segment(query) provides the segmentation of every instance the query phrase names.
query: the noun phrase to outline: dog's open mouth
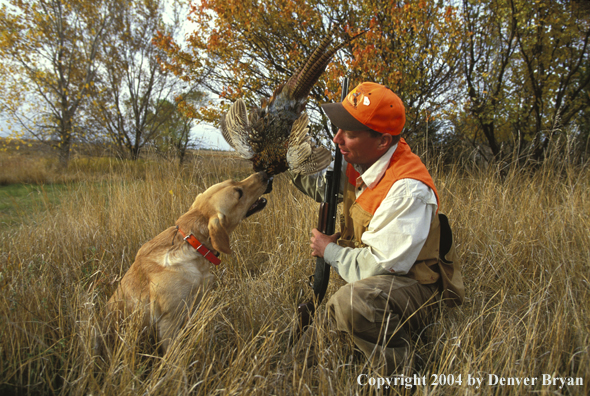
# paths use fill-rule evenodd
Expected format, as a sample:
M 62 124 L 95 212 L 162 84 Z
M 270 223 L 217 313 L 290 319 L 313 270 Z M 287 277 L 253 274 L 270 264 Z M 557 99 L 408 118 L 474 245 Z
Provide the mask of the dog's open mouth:
M 249 208 L 246 214 L 246 218 L 260 211 L 265 207 L 267 203 L 266 199 L 261 197 Z

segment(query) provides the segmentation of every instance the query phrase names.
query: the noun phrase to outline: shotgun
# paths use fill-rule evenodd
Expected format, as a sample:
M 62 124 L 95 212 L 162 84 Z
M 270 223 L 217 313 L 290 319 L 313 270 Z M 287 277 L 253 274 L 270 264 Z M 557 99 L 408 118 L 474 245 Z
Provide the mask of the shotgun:
M 333 235 L 335 232 L 337 209 L 339 193 L 342 163 L 342 155 L 337 146 L 336 149 L 333 170 L 326 171 L 326 181 L 324 199 L 320 206 L 319 212 L 318 225 L 317 229 L 321 232 L 327 235 Z M 297 337 L 312 323 L 316 308 L 320 305 L 325 295 L 329 281 L 330 271 L 330 265 L 325 263 L 322 257 L 316 258 L 316 266 L 313 278 L 313 291 L 314 295 L 311 300 L 298 306 L 299 321 L 299 325 Z M 342 90 L 341 101 L 344 101 L 348 93 L 348 78 L 344 77 L 342 84 Z

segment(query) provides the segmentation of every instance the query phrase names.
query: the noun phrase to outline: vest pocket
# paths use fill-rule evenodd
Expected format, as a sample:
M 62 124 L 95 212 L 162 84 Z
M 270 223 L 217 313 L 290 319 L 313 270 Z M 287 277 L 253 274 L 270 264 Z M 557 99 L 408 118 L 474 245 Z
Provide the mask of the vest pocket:
M 409 276 L 417 281 L 421 284 L 433 284 L 438 282 L 440 278 L 438 271 L 438 259 L 429 259 L 431 260 L 420 261 L 415 263 L 411 268 L 408 274 Z
M 353 220 L 355 224 L 355 229 L 358 225 L 365 229 L 367 228 L 373 216 L 373 215 L 366 211 L 356 202 L 350 207 L 350 215 Z

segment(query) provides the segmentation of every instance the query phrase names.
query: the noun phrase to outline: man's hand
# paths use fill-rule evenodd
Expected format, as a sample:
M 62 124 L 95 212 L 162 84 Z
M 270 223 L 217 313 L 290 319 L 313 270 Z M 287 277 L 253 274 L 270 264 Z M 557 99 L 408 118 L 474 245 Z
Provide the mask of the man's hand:
M 332 242 L 336 243 L 340 236 L 340 233 L 337 233 L 330 236 L 324 234 L 314 228 L 312 231 L 311 243 L 310 246 L 312 250 L 312 256 L 320 257 L 324 257 L 324 252 L 328 244 Z

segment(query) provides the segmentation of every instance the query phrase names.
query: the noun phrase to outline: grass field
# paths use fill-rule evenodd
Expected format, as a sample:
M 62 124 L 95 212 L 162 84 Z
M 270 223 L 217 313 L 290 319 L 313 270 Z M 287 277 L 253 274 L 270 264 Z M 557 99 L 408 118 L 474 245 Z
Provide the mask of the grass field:
M 308 369 L 282 363 L 296 316 L 296 305 L 311 294 L 305 283 L 314 266 L 308 247 L 309 230 L 315 226 L 317 205 L 292 187 L 284 175 L 277 178 L 266 209 L 243 222 L 232 236 L 233 255 L 222 255 L 222 264 L 214 270 L 216 281 L 183 332 L 166 355 L 160 356 L 133 321 L 123 328 L 113 347 L 114 357 L 106 364 L 92 354 L 92 331 L 104 318 L 103 308 L 140 246 L 171 224 L 188 209 L 197 193 L 214 183 L 229 178 L 242 178 L 250 173 L 248 164 L 227 155 L 201 153 L 182 169 L 166 161 L 128 162 L 106 158 L 76 158 L 67 170 L 59 170 L 46 158 L 2 153 L 0 166 L 0 394 L 136 395 L 242 395 L 361 395 L 381 394 L 379 375 L 357 354 L 350 354 L 351 343 L 330 331 L 322 308 L 318 318 L 318 364 Z M 586 395 L 590 393 L 590 231 L 590 172 L 588 167 L 572 167 L 552 161 L 533 174 L 510 170 L 501 179 L 495 170 L 462 170 L 429 165 L 442 201 L 441 211 L 450 217 L 462 263 L 467 296 L 462 308 L 444 309 L 415 346 L 422 362 L 402 374 L 426 378 L 426 386 L 393 385 L 388 394 L 417 395 L 518 395 L 530 393 L 545 395 Z M 333 278 L 328 294 L 332 294 L 343 281 Z

